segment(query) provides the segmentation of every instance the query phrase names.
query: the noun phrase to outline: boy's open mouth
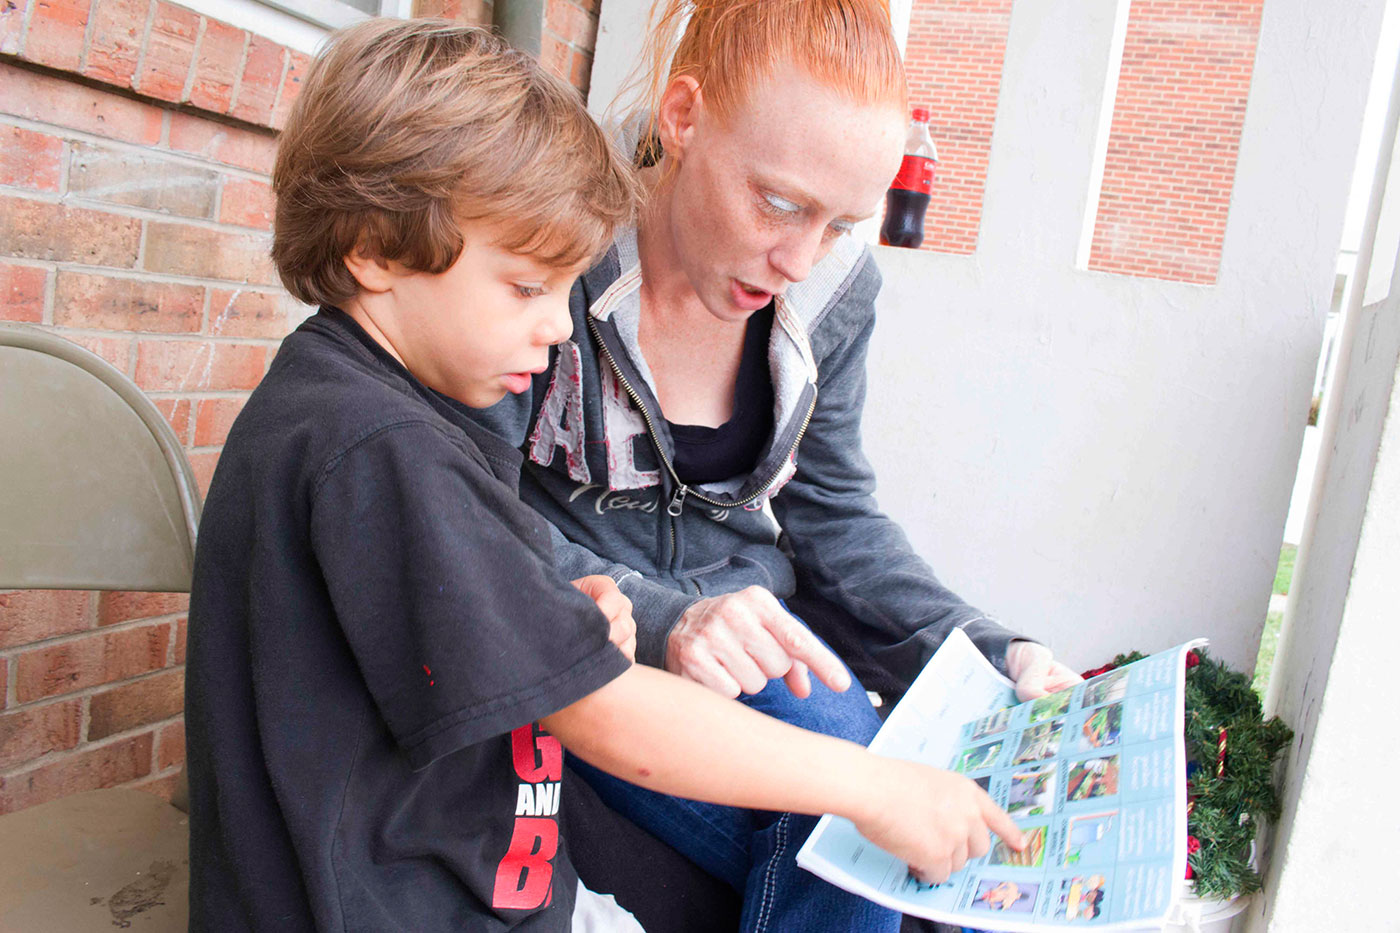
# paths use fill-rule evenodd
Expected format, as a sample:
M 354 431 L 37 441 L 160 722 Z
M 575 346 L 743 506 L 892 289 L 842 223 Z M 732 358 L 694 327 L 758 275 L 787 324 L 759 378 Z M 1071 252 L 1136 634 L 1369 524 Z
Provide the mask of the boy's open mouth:
M 506 374 L 501 379 L 509 392 L 513 394 L 521 394 L 530 388 L 535 374 L 543 372 L 546 367 L 540 367 L 532 370 Z

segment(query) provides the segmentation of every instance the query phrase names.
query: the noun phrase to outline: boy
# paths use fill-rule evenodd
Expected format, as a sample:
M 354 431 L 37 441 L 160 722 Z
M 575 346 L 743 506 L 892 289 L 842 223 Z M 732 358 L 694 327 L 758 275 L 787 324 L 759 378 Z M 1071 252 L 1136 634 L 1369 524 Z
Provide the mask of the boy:
M 854 745 L 790 728 L 658 671 L 630 666 L 630 608 L 610 579 L 585 578 L 577 589 L 556 577 L 546 523 L 515 499 L 520 454 L 463 416 L 526 388 L 569 332 L 568 287 L 634 208 L 635 185 L 571 90 L 485 32 L 439 22 L 373 20 L 336 35 L 312 69 L 278 147 L 274 257 L 288 290 L 322 309 L 290 336 L 231 431 L 205 507 L 192 592 L 187 704 L 191 793 L 191 928 L 199 930 L 567 930 L 576 885 L 555 822 L 561 799 L 561 741 L 586 761 L 653 789 L 743 806 L 845 814 L 871 839 L 938 878 L 988 848 L 987 828 L 1019 840 L 1011 821 L 964 777 L 879 758 Z

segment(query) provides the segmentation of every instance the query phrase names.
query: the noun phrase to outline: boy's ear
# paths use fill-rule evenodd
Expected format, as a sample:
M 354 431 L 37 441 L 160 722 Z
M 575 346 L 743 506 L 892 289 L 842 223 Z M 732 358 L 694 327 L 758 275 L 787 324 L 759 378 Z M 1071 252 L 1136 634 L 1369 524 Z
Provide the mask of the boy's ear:
M 370 254 L 366 250 L 362 239 L 343 259 L 345 266 L 363 290 L 374 293 L 380 293 L 388 291 L 394 283 L 395 276 L 390 264 L 381 258 Z
M 690 75 L 678 75 L 668 83 L 661 96 L 657 114 L 657 126 L 663 149 L 667 154 L 679 157 L 683 156 L 685 148 L 695 131 L 695 127 L 703 106 L 703 95 L 698 82 Z

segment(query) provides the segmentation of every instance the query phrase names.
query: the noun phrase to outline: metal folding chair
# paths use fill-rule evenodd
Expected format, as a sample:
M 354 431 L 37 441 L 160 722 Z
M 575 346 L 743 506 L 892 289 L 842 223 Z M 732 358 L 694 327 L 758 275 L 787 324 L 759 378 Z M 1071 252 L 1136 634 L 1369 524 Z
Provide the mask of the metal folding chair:
M 122 373 L 88 350 L 38 328 L 0 323 L 0 589 L 99 589 L 178 592 L 189 591 L 200 502 L 197 485 L 177 437 L 151 401 Z M 127 789 L 109 789 L 77 794 L 0 817 L 0 929 L 73 933 L 119 928 L 156 933 L 188 929 L 188 819 L 183 811 L 148 793 Z

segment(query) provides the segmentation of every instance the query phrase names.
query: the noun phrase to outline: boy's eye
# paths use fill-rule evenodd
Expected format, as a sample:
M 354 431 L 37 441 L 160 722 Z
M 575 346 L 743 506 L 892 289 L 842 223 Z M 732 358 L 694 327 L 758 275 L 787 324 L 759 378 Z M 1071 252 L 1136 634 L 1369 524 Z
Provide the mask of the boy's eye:
M 826 236 L 829 238 L 834 238 L 851 232 L 855 225 L 848 221 L 834 221 L 827 227 Z
M 539 297 L 545 294 L 546 290 L 543 285 L 515 283 L 514 287 L 520 298 L 532 298 Z

